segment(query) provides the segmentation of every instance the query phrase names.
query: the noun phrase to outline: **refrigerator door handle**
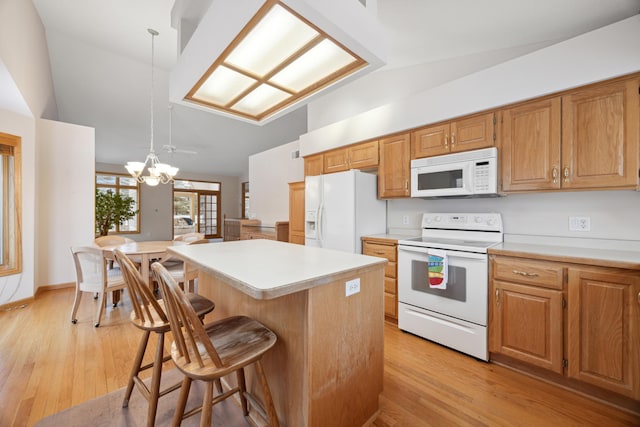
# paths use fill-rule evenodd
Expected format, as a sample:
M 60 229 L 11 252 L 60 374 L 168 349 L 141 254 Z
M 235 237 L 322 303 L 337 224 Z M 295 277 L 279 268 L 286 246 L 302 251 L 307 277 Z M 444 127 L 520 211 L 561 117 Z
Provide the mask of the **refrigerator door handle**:
M 317 222 L 316 226 L 317 230 L 317 237 L 319 244 L 320 247 L 323 247 L 323 218 L 324 204 L 323 206 L 322 202 L 318 208 L 317 217 Z

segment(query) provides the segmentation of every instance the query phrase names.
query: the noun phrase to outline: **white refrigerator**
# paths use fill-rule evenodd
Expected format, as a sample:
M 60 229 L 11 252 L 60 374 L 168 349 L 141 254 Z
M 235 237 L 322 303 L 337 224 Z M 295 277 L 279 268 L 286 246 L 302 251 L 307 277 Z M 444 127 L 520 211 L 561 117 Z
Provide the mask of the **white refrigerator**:
M 340 250 L 353 253 L 362 253 L 361 236 L 386 233 L 386 201 L 377 199 L 377 176 L 357 170 L 350 170 L 344 172 L 315 176 L 307 176 L 305 180 L 305 245 Z

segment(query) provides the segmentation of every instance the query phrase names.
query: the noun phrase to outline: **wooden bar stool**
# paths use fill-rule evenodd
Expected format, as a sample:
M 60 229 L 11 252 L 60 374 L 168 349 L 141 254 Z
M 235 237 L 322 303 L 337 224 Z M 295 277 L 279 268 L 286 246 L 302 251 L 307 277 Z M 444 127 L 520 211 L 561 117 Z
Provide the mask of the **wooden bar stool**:
M 147 426 L 154 426 L 159 398 L 179 388 L 181 384 L 177 383 L 161 391 L 160 386 L 163 362 L 170 360 L 171 356 L 164 356 L 164 336 L 170 329 L 169 320 L 164 310 L 165 303 L 161 300 L 156 300 L 152 291 L 145 283 L 135 264 L 117 248 L 114 252 L 116 261 L 119 265 L 129 292 L 133 309 L 130 319 L 133 325 L 144 331 L 131 371 L 122 407 L 127 407 L 135 384 L 149 403 L 147 421 Z M 200 320 L 216 306 L 213 302 L 201 296 L 189 293 L 186 299 Z M 157 334 L 156 354 L 153 362 L 143 366 L 142 364 L 151 332 Z M 150 387 L 147 387 L 140 377 L 140 372 L 153 368 Z
M 279 426 L 277 416 L 261 361 L 263 355 L 275 345 L 277 338 L 274 333 L 256 320 L 243 316 L 234 316 L 203 325 L 200 321 L 187 296 L 163 265 L 154 262 L 152 269 L 155 279 L 160 285 L 174 341 L 171 350 L 171 355 L 175 364 L 185 375 L 172 425 L 179 426 L 183 419 L 202 411 L 200 426 L 211 426 L 213 406 L 238 392 L 243 414 L 247 418 L 251 409 L 261 417 L 263 422 L 270 426 Z M 206 381 L 203 405 L 184 413 L 192 380 Z M 246 388 L 244 367 L 254 365 L 264 401 L 262 405 Z M 236 374 L 237 386 L 213 396 L 213 384 L 222 377 L 233 373 Z

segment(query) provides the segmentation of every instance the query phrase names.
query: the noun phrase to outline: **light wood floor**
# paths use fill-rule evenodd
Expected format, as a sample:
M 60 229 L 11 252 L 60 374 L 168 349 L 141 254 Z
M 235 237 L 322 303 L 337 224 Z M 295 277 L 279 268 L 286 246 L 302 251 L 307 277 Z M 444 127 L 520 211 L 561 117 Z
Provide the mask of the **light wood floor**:
M 377 427 L 396 426 L 443 426 L 460 425 L 483 426 L 640 426 L 640 418 L 498 366 L 482 362 L 397 330 L 395 325 L 385 324 L 385 364 L 384 391 L 380 399 L 381 413 L 373 425 Z M 43 417 L 90 399 L 124 387 L 140 334 L 128 321 L 130 309 L 127 299 L 116 309 L 108 308 L 99 328 L 94 328 L 92 319 L 95 302 L 86 296 L 81 305 L 76 326 L 70 323 L 69 314 L 74 291 L 66 289 L 45 292 L 26 307 L 0 313 L 0 426 L 30 426 Z

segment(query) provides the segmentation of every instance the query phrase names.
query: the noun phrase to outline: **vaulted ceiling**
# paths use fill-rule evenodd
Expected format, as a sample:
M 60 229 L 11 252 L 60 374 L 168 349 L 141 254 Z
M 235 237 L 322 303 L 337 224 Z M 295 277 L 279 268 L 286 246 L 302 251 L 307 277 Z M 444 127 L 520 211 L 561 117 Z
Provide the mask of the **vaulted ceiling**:
M 146 28 L 154 28 L 160 33 L 155 42 L 155 108 L 154 145 L 161 159 L 180 167 L 183 171 L 239 176 L 247 173 L 248 156 L 294 140 L 307 131 L 307 113 L 305 106 L 264 126 L 255 125 L 179 105 L 173 106 L 171 142 L 179 149 L 196 151 L 197 154 L 164 153 L 159 149 L 169 142 L 168 77 L 178 55 L 176 30 L 170 26 L 170 15 L 174 0 L 67 0 L 63 1 L 33 0 L 46 30 L 55 94 L 60 121 L 94 127 L 96 131 L 96 162 L 122 164 L 130 160 L 143 160 L 150 146 L 150 80 L 151 40 Z M 384 30 L 387 43 L 387 65 L 380 70 L 386 70 L 459 58 L 480 53 L 528 45 L 536 47 L 553 44 L 640 13 L 640 0 L 547 0 L 527 1 L 497 0 L 368 0 L 368 10 L 377 16 Z

